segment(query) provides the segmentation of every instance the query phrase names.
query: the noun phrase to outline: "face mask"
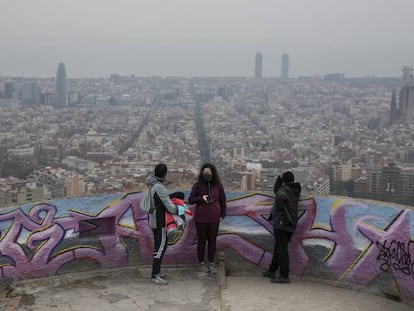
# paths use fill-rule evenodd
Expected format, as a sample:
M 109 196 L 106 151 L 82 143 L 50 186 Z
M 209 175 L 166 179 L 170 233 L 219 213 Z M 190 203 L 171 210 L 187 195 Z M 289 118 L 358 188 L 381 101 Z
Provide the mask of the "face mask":
M 202 176 L 205 182 L 206 180 L 207 182 L 212 180 L 212 175 L 208 173 L 203 173 Z

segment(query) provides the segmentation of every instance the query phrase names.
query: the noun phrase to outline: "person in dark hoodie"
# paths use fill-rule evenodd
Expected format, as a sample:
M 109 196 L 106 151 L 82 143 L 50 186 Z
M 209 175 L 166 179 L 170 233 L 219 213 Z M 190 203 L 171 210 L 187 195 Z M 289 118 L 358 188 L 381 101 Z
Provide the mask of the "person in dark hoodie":
M 301 192 L 301 187 L 300 183 L 294 181 L 294 175 L 291 171 L 287 171 L 277 177 L 274 187 L 275 199 L 271 215 L 269 219 L 273 221 L 273 228 L 275 241 L 272 260 L 268 270 L 263 273 L 263 276 L 270 277 L 272 283 L 290 283 L 289 276 L 289 265 L 288 244 L 296 228 L 297 220 L 297 213 L 299 197 Z M 276 277 L 276 272 L 279 268 L 279 275 Z
M 153 258 L 151 281 L 156 284 L 161 285 L 167 285 L 168 281 L 164 279 L 161 273 L 161 265 L 163 257 L 167 247 L 167 240 L 166 219 L 165 215 L 167 211 L 172 214 L 177 214 L 177 206 L 173 204 L 167 191 L 163 183 L 165 181 L 167 173 L 167 166 L 164 164 L 157 164 L 154 171 L 154 176 L 148 176 L 146 179 L 146 185 L 151 188 L 151 190 L 154 196 L 154 200 L 155 210 L 149 214 L 149 225 L 153 232 L 154 237 Z

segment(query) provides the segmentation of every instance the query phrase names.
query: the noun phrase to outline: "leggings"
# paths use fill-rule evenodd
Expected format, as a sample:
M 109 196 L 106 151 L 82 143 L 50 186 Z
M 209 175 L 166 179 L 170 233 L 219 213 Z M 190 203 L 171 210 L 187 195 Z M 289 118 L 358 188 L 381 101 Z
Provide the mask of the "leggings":
M 195 222 L 198 238 L 197 252 L 199 263 L 204 261 L 205 254 L 206 242 L 208 242 L 208 262 L 214 262 L 216 251 L 216 239 L 218 234 L 219 222 L 209 223 L 205 223 Z

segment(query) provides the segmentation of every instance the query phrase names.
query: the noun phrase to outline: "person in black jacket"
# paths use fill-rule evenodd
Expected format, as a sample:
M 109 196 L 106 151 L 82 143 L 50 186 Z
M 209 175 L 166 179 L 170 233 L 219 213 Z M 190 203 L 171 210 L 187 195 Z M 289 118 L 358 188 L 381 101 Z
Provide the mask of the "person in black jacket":
M 263 276 L 270 277 L 272 283 L 290 283 L 289 276 L 289 265 L 288 244 L 296 228 L 298 203 L 301 190 L 301 186 L 300 183 L 294 181 L 294 176 L 291 171 L 287 171 L 277 177 L 274 187 L 275 199 L 270 219 L 273 221 L 273 228 L 275 241 L 272 260 L 268 270 L 263 273 Z M 279 276 L 276 276 L 276 272 L 279 268 Z

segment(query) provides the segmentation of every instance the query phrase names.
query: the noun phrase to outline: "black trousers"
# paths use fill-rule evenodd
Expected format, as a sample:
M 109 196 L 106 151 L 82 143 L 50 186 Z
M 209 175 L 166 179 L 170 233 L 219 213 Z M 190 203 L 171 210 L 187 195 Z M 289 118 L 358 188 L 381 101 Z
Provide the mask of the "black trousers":
M 156 275 L 160 274 L 162 261 L 164 255 L 167 248 L 168 243 L 167 239 L 166 228 L 164 227 L 160 227 L 162 228 L 153 229 L 154 243 L 153 253 L 152 274 L 152 278 L 155 278 Z
M 289 278 L 289 264 L 288 245 L 293 233 L 286 231 L 282 230 L 274 229 L 274 237 L 275 241 L 274 245 L 273 256 L 271 263 L 269 267 L 269 272 L 274 273 L 280 268 L 280 276 L 285 278 Z

